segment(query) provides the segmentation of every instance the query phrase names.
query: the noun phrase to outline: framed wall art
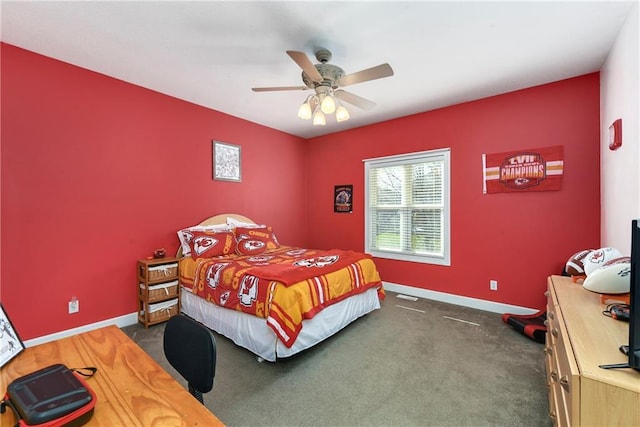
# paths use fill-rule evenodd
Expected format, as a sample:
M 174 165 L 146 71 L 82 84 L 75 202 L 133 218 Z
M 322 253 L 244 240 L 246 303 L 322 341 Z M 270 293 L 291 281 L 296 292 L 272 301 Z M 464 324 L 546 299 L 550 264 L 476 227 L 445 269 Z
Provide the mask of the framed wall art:
M 0 368 L 16 356 L 25 349 L 24 345 L 18 336 L 4 309 L 0 303 Z
M 353 197 L 353 185 L 336 185 L 334 189 L 334 212 L 339 213 L 352 213 L 353 203 L 352 201 Z
M 213 141 L 213 179 L 217 180 L 237 182 L 241 182 L 241 147 L 238 145 L 230 144 L 217 141 Z

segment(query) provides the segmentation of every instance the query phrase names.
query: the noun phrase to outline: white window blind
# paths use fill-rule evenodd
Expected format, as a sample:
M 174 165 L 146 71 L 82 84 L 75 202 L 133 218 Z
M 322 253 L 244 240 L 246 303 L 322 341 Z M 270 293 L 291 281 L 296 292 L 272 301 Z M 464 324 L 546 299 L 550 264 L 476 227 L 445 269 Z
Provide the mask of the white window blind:
M 449 149 L 442 149 L 396 156 L 365 160 L 365 184 L 367 191 L 365 195 L 365 250 L 373 256 L 444 265 L 450 265 L 449 218 Z

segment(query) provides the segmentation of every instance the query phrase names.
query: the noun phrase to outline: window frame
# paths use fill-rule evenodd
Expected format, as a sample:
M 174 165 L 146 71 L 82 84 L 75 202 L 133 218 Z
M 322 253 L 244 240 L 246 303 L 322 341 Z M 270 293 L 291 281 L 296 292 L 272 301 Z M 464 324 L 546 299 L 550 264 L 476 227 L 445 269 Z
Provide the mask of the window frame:
M 447 266 L 451 265 L 450 249 L 451 245 L 450 230 L 450 147 L 432 150 L 368 159 L 363 160 L 364 166 L 365 189 L 364 193 L 365 203 L 365 216 L 364 220 L 365 228 L 365 251 L 375 257 L 430 264 Z M 372 225 L 370 210 L 370 169 L 375 168 L 402 166 L 433 161 L 442 161 L 443 166 L 442 177 L 442 240 L 442 255 L 413 254 L 404 252 L 386 251 L 371 248 L 371 240 L 372 234 L 370 229 Z

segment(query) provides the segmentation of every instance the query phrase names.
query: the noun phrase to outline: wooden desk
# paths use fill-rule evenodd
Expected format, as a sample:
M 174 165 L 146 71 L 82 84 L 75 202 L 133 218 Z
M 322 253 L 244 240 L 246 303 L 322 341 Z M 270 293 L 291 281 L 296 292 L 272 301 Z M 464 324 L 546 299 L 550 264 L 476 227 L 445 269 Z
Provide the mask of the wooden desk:
M 87 381 L 98 397 L 93 416 L 87 426 L 220 426 L 224 424 L 201 404 L 179 383 L 116 326 L 111 326 L 28 348 L 0 369 L 0 393 L 5 393 L 7 386 L 13 379 L 50 365 L 61 362 L 70 368 L 94 366 L 98 368 L 97 373 Z M 0 425 L 14 425 L 15 417 L 10 409 L 0 416 Z

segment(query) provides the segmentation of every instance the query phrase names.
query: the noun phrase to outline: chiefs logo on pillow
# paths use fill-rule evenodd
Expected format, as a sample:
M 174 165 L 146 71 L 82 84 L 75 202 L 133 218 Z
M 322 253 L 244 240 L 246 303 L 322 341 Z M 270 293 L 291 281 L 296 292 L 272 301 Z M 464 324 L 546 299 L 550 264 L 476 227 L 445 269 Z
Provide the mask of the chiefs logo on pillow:
M 280 246 L 271 227 L 261 227 L 257 228 L 241 227 L 237 227 L 235 231 L 238 242 L 236 252 L 241 255 L 258 255 L 263 253 L 268 250 L 276 249 Z
M 236 248 L 235 236 L 233 232 L 220 232 L 206 231 L 192 231 L 193 237 L 189 243 L 191 251 L 191 255 L 193 259 L 202 258 L 209 258 L 234 253 Z
M 236 251 L 242 255 L 256 255 L 261 254 L 265 252 L 267 247 L 266 243 L 259 240 L 247 239 L 243 239 L 238 243 Z

